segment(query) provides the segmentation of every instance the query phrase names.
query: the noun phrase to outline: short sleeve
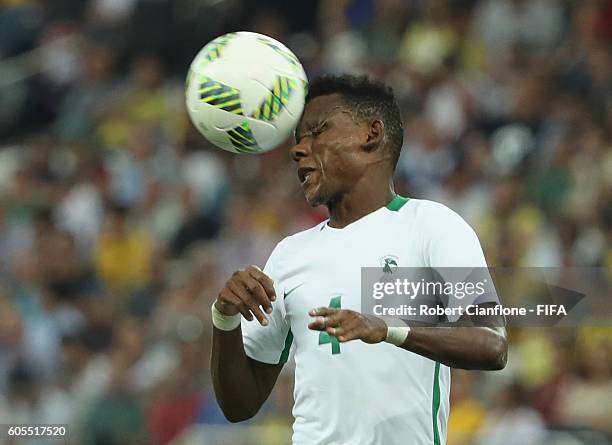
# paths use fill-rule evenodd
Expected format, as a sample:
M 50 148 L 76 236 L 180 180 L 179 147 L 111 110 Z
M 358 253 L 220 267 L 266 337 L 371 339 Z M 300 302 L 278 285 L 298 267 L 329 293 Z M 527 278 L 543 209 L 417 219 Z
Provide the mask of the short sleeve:
M 426 221 L 421 221 L 425 231 L 423 238 L 424 257 L 427 266 L 435 269 L 444 280 L 456 282 L 463 280 L 473 282 L 485 280 L 487 292 L 474 298 L 472 301 L 462 300 L 462 304 L 472 303 L 477 304 L 488 302 L 497 302 L 498 298 L 494 290 L 484 254 L 478 238 L 475 232 L 464 219 L 455 212 L 442 204 L 432 203 L 425 216 Z
M 246 354 L 251 358 L 257 361 L 270 364 L 281 364 L 287 361 L 293 338 L 289 325 L 286 320 L 286 314 L 283 297 L 284 288 L 276 271 L 275 262 L 275 256 L 273 251 L 263 271 L 273 280 L 277 298 L 272 304 L 273 310 L 271 314 L 267 315 L 269 323 L 267 326 L 263 326 L 255 319 L 248 321 L 243 317 L 241 321 L 241 327 L 243 338 L 243 342 Z
M 442 268 L 449 267 L 488 267 L 477 235 L 465 220 L 455 212 L 447 207 L 436 203 L 432 203 L 421 222 L 425 232 L 423 237 L 424 241 L 425 259 L 429 266 Z

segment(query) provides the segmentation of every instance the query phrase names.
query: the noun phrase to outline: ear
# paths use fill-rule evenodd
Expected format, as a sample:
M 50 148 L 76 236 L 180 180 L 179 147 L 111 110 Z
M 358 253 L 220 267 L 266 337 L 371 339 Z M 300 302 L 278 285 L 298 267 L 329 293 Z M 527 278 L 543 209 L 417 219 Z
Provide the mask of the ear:
M 380 119 L 376 119 L 371 121 L 367 132 L 366 141 L 363 145 L 366 151 L 370 152 L 375 150 L 381 146 L 384 138 L 384 123 Z

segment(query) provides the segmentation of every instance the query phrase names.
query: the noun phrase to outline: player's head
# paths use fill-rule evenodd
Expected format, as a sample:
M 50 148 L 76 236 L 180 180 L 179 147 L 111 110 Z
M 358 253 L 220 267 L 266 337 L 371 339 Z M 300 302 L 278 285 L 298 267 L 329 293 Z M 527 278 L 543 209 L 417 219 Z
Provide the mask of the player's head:
M 321 76 L 310 83 L 304 112 L 296 130 L 296 144 L 291 150 L 292 157 L 298 164 L 298 175 L 308 202 L 313 206 L 333 202 L 360 182 L 371 180 L 373 172 L 391 178 L 398 160 L 403 141 L 403 131 L 399 108 L 396 102 L 391 88 L 364 76 Z

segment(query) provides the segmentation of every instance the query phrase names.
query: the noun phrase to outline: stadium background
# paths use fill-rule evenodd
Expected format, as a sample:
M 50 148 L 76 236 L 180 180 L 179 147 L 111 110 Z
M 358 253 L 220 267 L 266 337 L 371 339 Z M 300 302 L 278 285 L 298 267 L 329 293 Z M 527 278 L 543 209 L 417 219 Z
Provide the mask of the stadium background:
M 326 217 L 321 210 L 306 207 L 285 146 L 262 156 L 236 156 L 210 147 L 186 120 L 182 85 L 190 60 L 202 45 L 221 33 L 238 30 L 258 31 L 283 41 L 299 55 L 310 77 L 327 72 L 368 73 L 395 86 L 405 122 L 405 148 L 397 170 L 397 191 L 405 195 L 442 201 L 460 213 L 477 230 L 491 266 L 612 266 L 612 2 L 607 0 L 321 0 L 317 1 L 161 0 L 3 0 L 0 17 L 0 423 L 69 423 L 74 444 L 254 443 L 265 444 L 287 443 L 292 397 L 291 365 L 287 365 L 263 411 L 246 426 L 227 425 L 215 404 L 209 375 L 210 305 L 230 272 L 252 263 L 263 265 L 274 244 L 285 235 L 310 226 Z M 588 327 L 580 329 L 512 329 L 509 366 L 501 373 L 454 371 L 448 445 L 606 444 L 612 432 L 612 340 L 610 330 Z

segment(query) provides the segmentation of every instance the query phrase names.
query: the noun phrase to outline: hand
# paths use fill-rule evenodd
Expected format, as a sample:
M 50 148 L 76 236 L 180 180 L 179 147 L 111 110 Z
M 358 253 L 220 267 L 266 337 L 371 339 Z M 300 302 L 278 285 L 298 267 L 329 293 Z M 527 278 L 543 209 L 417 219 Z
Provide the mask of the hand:
M 269 323 L 263 311 L 269 314 L 272 312 L 272 301 L 275 301 L 276 297 L 272 279 L 265 274 L 256 266 L 249 266 L 248 268 L 234 272 L 221 290 L 215 303 L 216 309 L 225 315 L 231 316 L 241 313 L 243 317 L 250 321 L 253 320 L 253 315 L 263 327 Z
M 309 329 L 319 331 L 324 331 L 337 338 L 339 342 L 346 342 L 352 340 L 359 339 L 367 343 L 372 344 L 381 342 L 386 339 L 387 331 L 387 325 L 382 319 L 350 310 L 321 307 L 310 311 L 309 315 L 316 318 L 308 325 Z

